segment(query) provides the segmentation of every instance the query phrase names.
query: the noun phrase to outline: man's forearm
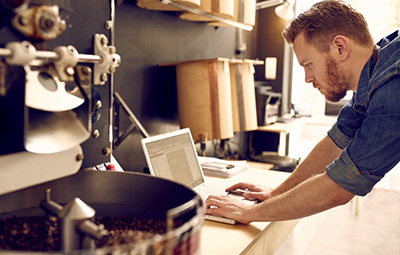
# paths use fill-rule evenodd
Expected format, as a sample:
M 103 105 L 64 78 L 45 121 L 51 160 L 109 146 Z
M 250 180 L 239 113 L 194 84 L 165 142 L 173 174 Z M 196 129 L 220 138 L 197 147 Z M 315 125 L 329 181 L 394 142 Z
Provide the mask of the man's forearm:
M 325 168 L 328 165 L 335 159 L 339 156 L 342 150 L 327 136 L 319 142 L 305 159 L 287 179 L 273 191 L 272 195 L 275 196 L 283 193 L 295 187 L 304 181 L 308 179 L 314 175 L 323 173 L 326 171 Z
M 250 221 L 272 221 L 296 219 L 304 217 L 318 213 L 334 207 L 340 205 L 347 203 L 354 195 L 335 183 L 325 172 L 314 176 L 308 179 L 289 191 L 275 197 L 268 199 L 253 207 L 252 211 L 249 215 Z

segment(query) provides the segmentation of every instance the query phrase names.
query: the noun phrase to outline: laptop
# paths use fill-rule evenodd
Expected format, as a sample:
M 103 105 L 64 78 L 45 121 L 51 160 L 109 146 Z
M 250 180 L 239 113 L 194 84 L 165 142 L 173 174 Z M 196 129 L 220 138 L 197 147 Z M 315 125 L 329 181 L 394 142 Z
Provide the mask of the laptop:
M 214 184 L 207 184 L 204 179 L 204 175 L 198 159 L 197 152 L 189 128 L 185 128 L 180 130 L 141 139 L 141 142 L 146 160 L 149 168 L 150 174 L 154 176 L 169 179 L 184 185 L 192 189 L 202 197 L 204 202 L 210 194 L 219 195 L 228 195 L 224 188 L 221 187 Z M 230 219 L 218 215 L 205 215 L 205 219 L 231 224 L 235 224 L 237 221 Z

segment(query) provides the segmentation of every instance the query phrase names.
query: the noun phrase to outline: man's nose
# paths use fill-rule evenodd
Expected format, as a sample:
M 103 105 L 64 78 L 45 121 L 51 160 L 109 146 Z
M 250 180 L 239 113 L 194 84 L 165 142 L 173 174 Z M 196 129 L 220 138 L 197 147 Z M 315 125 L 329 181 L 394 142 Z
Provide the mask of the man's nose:
M 305 82 L 307 83 L 311 83 L 315 80 L 314 76 L 306 72 L 305 75 Z

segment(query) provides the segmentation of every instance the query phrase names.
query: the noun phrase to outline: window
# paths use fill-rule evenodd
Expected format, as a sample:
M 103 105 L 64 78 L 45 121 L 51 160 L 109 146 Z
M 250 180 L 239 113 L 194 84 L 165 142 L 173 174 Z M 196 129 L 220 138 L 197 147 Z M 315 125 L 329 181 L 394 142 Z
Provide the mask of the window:
M 347 0 L 345 1 L 361 12 L 368 23 L 371 32 L 376 42 L 395 31 L 400 29 L 400 0 L 382 0 L 378 1 L 374 0 Z M 304 71 L 299 65 L 295 58 L 293 62 L 292 83 L 292 104 L 301 104 L 305 103 L 309 104 L 313 116 L 321 116 L 325 115 L 325 105 L 326 103 L 324 97 L 315 89 L 304 81 Z M 296 15 L 307 9 L 320 0 L 296 0 Z M 352 92 L 345 97 L 347 98 L 351 97 Z

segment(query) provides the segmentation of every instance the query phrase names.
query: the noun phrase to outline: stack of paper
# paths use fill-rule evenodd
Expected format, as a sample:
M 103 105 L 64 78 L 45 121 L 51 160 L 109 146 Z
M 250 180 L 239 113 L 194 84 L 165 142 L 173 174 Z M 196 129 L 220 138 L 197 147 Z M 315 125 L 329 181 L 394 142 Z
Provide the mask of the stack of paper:
M 230 177 L 240 172 L 247 170 L 249 166 L 248 165 L 246 160 L 235 161 L 227 160 L 223 160 L 211 157 L 203 157 L 199 156 L 199 161 L 205 175 L 217 176 L 222 177 Z

